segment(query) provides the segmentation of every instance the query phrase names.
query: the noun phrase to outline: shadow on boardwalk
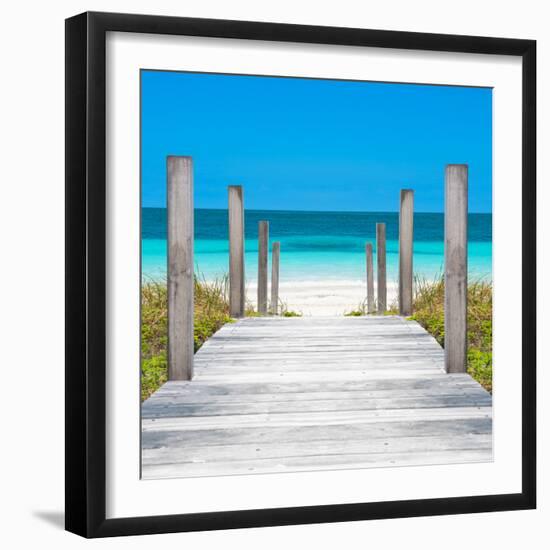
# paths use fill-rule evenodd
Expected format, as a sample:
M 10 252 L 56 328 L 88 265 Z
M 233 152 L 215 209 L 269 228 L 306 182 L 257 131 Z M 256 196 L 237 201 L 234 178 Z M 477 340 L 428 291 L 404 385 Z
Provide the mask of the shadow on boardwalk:
M 182 477 L 411 465 L 492 461 L 492 396 L 467 374 L 446 374 L 444 370 L 444 351 L 418 323 L 395 316 L 375 317 L 279 318 L 247 318 L 224 326 L 195 354 L 195 374 L 192 382 L 169 381 L 142 405 L 142 478 Z

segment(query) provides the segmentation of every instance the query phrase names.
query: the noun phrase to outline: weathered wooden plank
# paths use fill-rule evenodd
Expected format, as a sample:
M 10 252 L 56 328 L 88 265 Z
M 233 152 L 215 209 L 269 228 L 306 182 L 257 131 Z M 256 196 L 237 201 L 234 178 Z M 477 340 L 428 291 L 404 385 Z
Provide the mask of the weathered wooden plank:
M 360 381 L 400 378 L 403 376 L 403 369 L 382 368 L 378 369 L 372 368 L 373 369 L 353 370 L 343 370 L 337 373 L 331 372 L 330 369 L 318 373 L 318 380 L 322 382 L 336 383 L 354 378 Z M 290 373 L 280 372 L 270 373 L 266 372 L 262 372 L 252 375 L 239 374 L 238 382 L 251 382 L 274 383 L 278 381 L 283 382 L 305 382 L 311 379 L 312 375 L 311 371 L 299 371 L 294 375 Z M 230 384 L 236 381 L 229 375 L 226 376 L 202 374 L 196 378 L 200 383 L 217 381 L 226 384 Z M 428 376 L 434 374 L 432 370 L 411 368 L 406 371 L 406 376 L 410 378 Z M 443 368 L 437 373 L 444 373 Z
M 393 358 L 401 358 L 401 360 L 422 360 L 426 362 L 430 359 L 436 361 L 443 367 L 444 354 L 438 350 L 428 350 L 423 354 L 413 348 L 394 349 L 381 347 L 373 343 L 372 349 L 365 347 L 360 350 L 353 350 L 349 348 L 342 348 L 338 350 L 328 350 L 304 348 L 297 348 L 293 350 L 286 350 L 281 349 L 279 354 L 277 349 L 269 349 L 264 356 L 259 352 L 260 348 L 248 356 L 241 350 L 235 350 L 230 353 L 218 355 L 214 353 L 202 356 L 196 362 L 196 366 L 211 364 L 214 359 L 218 365 L 237 364 L 241 366 L 252 365 L 271 362 L 279 356 L 281 361 L 299 362 L 316 362 L 322 363 L 330 362 L 334 364 L 339 358 L 343 359 L 341 365 L 348 360 L 357 362 L 380 359 L 385 360 L 386 364 Z
M 492 417 L 491 407 L 466 407 L 381 410 L 337 411 L 326 412 L 284 413 L 273 415 L 265 413 L 210 417 L 172 417 L 142 420 L 142 430 L 169 430 L 218 428 L 242 426 L 255 427 L 266 426 L 288 426 L 353 423 L 361 423 L 397 420 L 427 420 L 447 418 L 461 419 L 466 418 Z
M 353 346 L 353 341 L 343 340 L 341 344 L 337 341 L 332 344 L 328 338 L 324 341 L 317 341 L 312 339 L 308 342 L 289 339 L 288 348 L 273 340 L 264 340 L 262 344 L 254 343 L 242 346 L 237 343 L 217 346 L 215 342 L 204 348 L 203 356 L 218 355 L 217 352 L 226 354 L 228 357 L 232 355 L 249 355 L 246 349 L 250 349 L 251 354 L 259 354 L 262 349 L 276 353 L 287 349 L 289 353 L 331 353 L 359 352 L 371 349 L 375 351 L 389 351 L 400 352 L 407 351 L 421 353 L 423 348 L 430 353 L 440 352 L 444 356 L 443 350 L 433 341 L 419 336 L 412 336 L 408 338 L 383 340 L 371 337 L 357 343 L 357 346 Z
M 437 352 L 427 353 L 423 356 L 419 354 L 402 351 L 396 351 L 386 356 L 383 350 L 368 352 L 364 354 L 348 352 L 336 353 L 309 353 L 281 354 L 278 362 L 284 365 L 289 365 L 309 367 L 320 367 L 332 365 L 336 372 L 350 366 L 359 367 L 363 365 L 367 367 L 374 366 L 392 368 L 399 366 L 424 367 L 434 369 L 434 373 L 442 369 L 443 355 Z M 202 367 L 222 369 L 227 373 L 227 368 L 236 368 L 247 369 L 251 372 L 255 372 L 263 366 L 272 366 L 277 359 L 277 353 L 270 353 L 265 357 L 256 356 L 248 358 L 234 355 L 221 357 L 217 360 L 215 355 L 210 356 L 209 361 L 203 358 L 195 363 L 195 371 L 200 372 Z M 338 358 L 343 362 L 338 364 Z
M 472 388 L 466 391 L 462 388 L 445 388 L 436 387 L 426 389 L 410 390 L 406 392 L 399 390 L 356 391 L 350 392 L 341 391 L 327 392 L 295 392 L 251 394 L 193 394 L 183 393 L 154 395 L 155 397 L 144 410 L 144 417 L 150 417 L 154 414 L 160 414 L 161 407 L 179 404 L 189 406 L 198 404 L 211 406 L 217 404 L 240 404 L 244 406 L 254 403 L 275 403 L 288 405 L 294 402 L 308 403 L 312 402 L 321 403 L 326 401 L 345 402 L 359 406 L 366 402 L 373 403 L 382 400 L 396 399 L 442 398 L 452 397 L 457 398 L 488 400 L 491 399 L 482 388 Z
M 142 469 L 143 479 L 183 477 L 191 477 L 209 475 L 218 475 L 308 471 L 339 469 L 358 469 L 371 466 L 386 467 L 478 462 L 492 461 L 492 450 L 488 449 L 476 449 L 421 452 L 415 453 L 408 452 L 403 453 L 335 455 L 313 455 L 302 457 L 289 457 L 284 460 L 276 459 L 241 461 L 230 463 L 221 462 L 205 463 L 169 464 L 150 465 Z
M 219 363 L 226 362 L 253 363 L 257 360 L 269 361 L 280 352 L 281 358 L 302 360 L 307 359 L 312 360 L 318 358 L 319 360 L 332 361 L 338 357 L 345 359 L 350 359 L 355 357 L 359 359 L 367 359 L 371 357 L 399 357 L 422 358 L 432 357 L 443 361 L 444 354 L 442 350 L 432 349 L 427 349 L 425 353 L 421 353 L 419 349 L 414 346 L 396 345 L 395 348 L 382 346 L 376 342 L 372 342 L 372 346 L 363 346 L 359 349 L 343 346 L 336 349 L 317 347 L 296 346 L 290 349 L 272 347 L 266 343 L 266 354 L 262 355 L 261 346 L 253 349 L 249 355 L 242 349 L 237 348 L 223 353 L 222 347 L 219 354 L 214 352 L 202 355 L 195 364 L 207 363 L 213 358 L 220 358 Z
M 253 345 L 260 339 L 271 340 L 275 343 L 284 344 L 277 341 L 276 333 L 285 335 L 289 343 L 298 342 L 320 342 L 326 345 L 338 345 L 342 342 L 347 343 L 354 342 L 359 335 L 369 339 L 382 338 L 387 342 L 400 338 L 422 338 L 436 342 L 431 337 L 423 333 L 409 329 L 403 326 L 385 328 L 386 334 L 389 330 L 391 334 L 386 337 L 383 329 L 374 326 L 372 330 L 361 328 L 355 328 L 351 327 L 347 330 L 336 327 L 332 332 L 321 328 L 306 330 L 298 335 L 287 329 L 282 329 L 278 331 L 274 329 L 259 329 L 255 335 L 253 331 L 247 329 L 241 330 L 240 326 L 234 338 L 229 337 L 229 331 L 215 336 L 205 343 L 204 350 L 218 343 L 226 343 L 230 345 L 242 345 L 242 341 L 249 345 Z
M 471 434 L 492 434 L 492 418 L 475 417 L 458 420 L 455 419 L 410 420 L 368 423 L 294 426 L 273 426 L 265 425 L 257 428 L 243 427 L 229 427 L 217 429 L 145 431 L 142 436 L 143 449 L 152 449 L 164 447 L 194 448 L 225 445 L 265 444 L 288 443 L 297 441 L 310 442 L 332 442 L 338 448 L 347 439 L 370 441 L 376 439 L 386 439 L 408 437 L 433 436 L 452 437 Z
M 447 391 L 451 389 L 474 388 L 482 387 L 468 375 L 464 374 L 447 375 L 446 374 L 431 374 L 414 378 L 402 377 L 395 379 L 366 380 L 362 381 L 352 379 L 331 383 L 325 383 L 315 380 L 310 380 L 299 383 L 295 381 L 291 382 L 261 383 L 257 382 L 249 383 L 236 382 L 229 384 L 218 382 L 201 382 L 200 384 L 172 381 L 165 384 L 148 400 L 143 403 L 143 407 L 147 407 L 150 402 L 158 397 L 174 395 L 198 395 L 212 396 L 219 395 L 231 395 L 244 396 L 248 394 L 258 395 L 265 394 L 272 394 L 283 395 L 287 393 L 302 393 L 313 394 L 319 392 L 331 392 L 382 391 L 404 392 L 422 390 Z
M 296 344 L 292 347 L 286 347 L 267 343 L 263 346 L 251 347 L 250 353 L 247 353 L 246 347 L 229 347 L 221 346 L 218 350 L 209 348 L 200 356 L 206 358 L 212 355 L 219 357 L 221 353 L 228 358 L 250 358 L 254 356 L 263 357 L 262 348 L 268 353 L 278 354 L 283 353 L 300 357 L 304 355 L 314 356 L 319 354 L 323 356 L 332 355 L 348 356 L 357 355 L 361 357 L 372 355 L 379 355 L 379 352 L 390 353 L 394 356 L 399 355 L 423 355 L 423 348 L 418 343 L 408 339 L 406 340 L 385 342 L 378 340 L 371 340 L 367 346 L 363 343 L 356 347 L 349 345 L 336 345 L 332 346 L 326 342 L 321 345 L 314 345 Z M 443 350 L 430 346 L 428 341 L 428 347 L 424 351 L 431 354 L 444 355 Z
M 191 157 L 175 156 L 167 156 L 167 237 L 168 257 L 167 282 L 168 304 L 168 379 L 190 380 L 193 375 L 194 342 L 193 338 L 194 298 L 194 267 L 193 248 L 194 242 L 193 169 Z
M 432 342 L 434 347 L 440 347 L 434 338 L 427 334 L 409 330 L 407 327 L 392 327 L 390 335 L 386 336 L 382 330 L 354 329 L 347 331 L 340 331 L 336 329 L 331 332 L 321 330 L 306 332 L 297 336 L 291 331 L 259 331 L 255 336 L 239 329 L 240 335 L 231 336 L 226 333 L 214 336 L 204 344 L 203 353 L 215 347 L 237 348 L 242 347 L 247 348 L 262 345 L 257 342 L 268 343 L 274 346 L 299 345 L 332 347 L 355 344 L 360 345 L 365 341 L 378 341 L 381 345 L 394 346 L 398 343 L 405 342 L 415 343 L 422 342 Z M 276 336 L 277 332 L 288 336 L 286 342 L 281 342 Z M 356 341 L 358 337 L 362 337 L 360 341 Z
M 364 354 L 345 351 L 338 353 L 307 352 L 282 354 L 278 362 L 288 365 L 320 366 L 325 365 L 333 365 L 335 372 L 342 370 L 349 366 L 371 365 L 386 366 L 390 368 L 397 366 L 404 366 L 409 363 L 413 366 L 413 363 L 434 369 L 434 373 L 444 368 L 443 363 L 443 354 L 436 351 L 421 355 L 414 351 L 403 350 L 389 352 L 386 356 L 384 348 L 379 350 L 365 351 Z M 234 366 L 249 369 L 251 373 L 257 371 L 256 367 L 272 365 L 277 359 L 278 354 L 274 350 L 263 357 L 256 355 L 250 358 L 240 354 L 233 354 L 217 358 L 214 354 L 195 362 L 197 372 L 203 367 L 221 368 L 225 369 Z
M 244 212 L 243 191 L 242 186 L 228 186 L 228 193 L 229 244 L 229 297 L 230 315 L 233 317 L 243 317 L 245 310 L 245 278 L 244 255 Z
M 269 414 L 276 419 L 276 415 L 302 412 L 365 411 L 387 409 L 397 410 L 402 409 L 447 408 L 468 406 L 473 407 L 484 407 L 492 405 L 490 395 L 478 396 L 452 396 L 402 397 L 372 399 L 320 400 L 284 401 L 244 403 L 157 403 L 154 407 L 150 407 L 142 412 L 142 418 L 151 418 L 217 416 L 255 414 Z
M 305 361 L 334 362 L 339 359 L 348 360 L 366 361 L 370 359 L 381 359 L 387 363 L 393 358 L 412 359 L 423 359 L 431 357 L 443 360 L 443 354 L 437 350 L 427 351 L 424 355 L 414 348 L 404 346 L 400 350 L 373 345 L 371 350 L 367 348 L 355 351 L 347 348 L 339 350 L 318 350 L 304 349 L 292 351 L 272 350 L 267 351 L 265 355 L 257 352 L 248 355 L 239 350 L 222 356 L 212 354 L 207 356 L 196 362 L 198 366 L 202 362 L 207 361 L 209 357 L 218 358 L 217 364 L 226 364 L 253 365 L 259 361 L 268 362 L 278 358 L 282 360 L 295 360 L 299 362 Z
M 336 345 L 342 339 L 352 339 L 359 335 L 371 338 L 384 336 L 386 341 L 400 336 L 421 335 L 429 339 L 429 335 L 406 325 L 393 325 L 365 327 L 359 326 L 334 326 L 332 330 L 324 327 L 303 327 L 299 334 L 295 333 L 296 328 L 282 326 L 278 327 L 259 327 L 254 329 L 249 326 L 241 326 L 237 321 L 238 331 L 233 327 L 213 336 L 206 344 L 214 344 L 219 341 L 227 340 L 229 344 L 237 343 L 241 340 L 249 340 L 252 345 L 257 338 L 269 338 L 276 340 L 276 334 L 285 334 L 289 340 L 321 339 L 331 343 L 332 339 Z M 235 338 L 228 337 L 232 329 Z
M 362 402 L 366 400 L 373 401 L 380 399 L 394 399 L 402 397 L 414 398 L 464 396 L 470 398 L 477 397 L 486 399 L 487 393 L 480 387 L 471 386 L 455 387 L 448 387 L 434 386 L 403 391 L 402 389 L 383 389 L 336 391 L 286 392 L 264 393 L 243 393 L 239 392 L 245 385 L 237 385 L 234 391 L 227 391 L 224 386 L 223 393 L 211 393 L 201 392 L 191 393 L 182 391 L 178 393 L 164 393 L 156 396 L 144 406 L 144 412 L 155 410 L 158 405 L 179 403 L 186 404 L 208 404 L 243 403 L 241 404 L 266 402 L 289 403 L 296 401 L 308 402 L 317 400 L 352 401 Z
M 429 359 L 437 362 L 443 369 L 443 362 L 444 354 L 436 350 L 427 351 L 424 355 L 413 349 L 400 349 L 392 350 L 373 346 L 374 350 L 367 350 L 353 351 L 349 349 L 343 349 L 339 352 L 318 350 L 317 351 L 309 350 L 293 351 L 277 353 L 277 350 L 271 350 L 263 356 L 259 353 L 255 353 L 248 356 L 240 351 L 221 356 L 210 354 L 196 361 L 196 366 L 212 364 L 215 359 L 218 366 L 227 365 L 253 366 L 259 363 L 266 363 L 273 362 L 280 354 L 280 360 L 285 361 L 301 363 L 313 362 L 337 364 L 339 368 L 350 362 L 360 362 L 379 359 L 391 366 L 388 362 L 396 358 L 403 360 L 421 360 L 427 363 Z M 339 357 L 343 362 L 337 363 Z
M 376 371 L 381 373 L 388 372 L 402 372 L 400 378 L 407 375 L 406 371 L 413 370 L 417 372 L 421 371 L 430 374 L 443 372 L 443 368 L 420 361 L 410 363 L 406 360 L 388 365 L 388 359 L 381 359 L 369 363 L 358 361 L 354 363 L 349 363 L 335 371 L 335 366 L 333 362 L 325 362 L 311 361 L 306 363 L 292 362 L 283 363 L 279 366 L 275 366 L 271 363 L 262 363 L 251 367 L 241 366 L 237 363 L 224 363 L 220 365 L 213 363 L 206 365 L 202 368 L 195 369 L 198 381 L 207 376 L 219 375 L 220 379 L 241 374 L 245 376 L 252 376 L 264 374 L 277 373 L 290 375 L 295 374 L 319 372 L 319 375 L 332 373 L 336 374 L 360 372 L 367 374 Z
M 222 360 L 199 364 L 195 369 L 197 375 L 204 374 L 212 374 L 216 372 L 222 376 L 226 374 L 235 374 L 239 372 L 253 375 L 265 370 L 269 372 L 292 370 L 301 371 L 310 371 L 317 369 L 321 371 L 332 370 L 337 374 L 345 371 L 366 369 L 370 370 L 374 369 L 390 371 L 403 368 L 403 375 L 407 374 L 405 369 L 420 370 L 428 370 L 432 373 L 444 372 L 440 362 L 433 359 L 418 357 L 414 358 L 404 355 L 396 355 L 386 358 L 383 354 L 369 357 L 348 357 L 342 358 L 343 363 L 336 366 L 337 356 L 332 360 L 325 358 L 306 357 L 301 360 L 295 357 L 286 358 L 279 361 L 281 368 L 277 369 L 274 365 L 277 358 L 275 353 L 268 360 L 236 361 Z
M 339 351 L 368 349 L 372 346 L 376 346 L 380 349 L 399 349 L 403 347 L 411 348 L 420 351 L 424 348 L 430 351 L 436 350 L 443 351 L 436 341 L 423 335 L 407 334 L 396 335 L 387 339 L 380 335 L 363 336 L 365 338 L 357 341 L 364 333 L 359 333 L 355 336 L 350 338 L 346 335 L 333 341 L 328 337 L 319 339 L 318 335 L 305 340 L 294 338 L 289 338 L 286 346 L 274 338 L 259 337 L 257 341 L 252 342 L 236 339 L 232 342 L 220 340 L 212 341 L 209 345 L 204 347 L 203 355 L 208 356 L 227 349 L 227 354 L 258 350 L 268 348 L 274 351 L 287 349 L 291 350 L 295 349 L 300 351 L 315 350 Z
M 392 373 L 400 377 L 412 371 L 428 374 L 443 372 L 443 369 L 432 365 L 427 365 L 421 361 L 413 362 L 402 362 L 388 366 L 386 361 L 366 363 L 359 362 L 346 365 L 334 373 L 334 362 L 322 363 L 312 362 L 304 364 L 298 362 L 276 365 L 264 363 L 253 368 L 241 367 L 236 364 L 225 364 L 218 366 L 214 363 L 199 369 L 195 369 L 197 380 L 201 381 L 206 378 L 220 377 L 220 380 L 234 376 L 241 376 L 248 378 L 258 375 L 258 381 L 266 375 L 270 377 L 277 376 L 291 376 L 295 374 L 297 378 L 302 375 L 307 376 L 313 376 L 315 372 L 318 372 L 321 380 L 326 374 L 334 378 L 344 378 L 343 373 L 350 377 L 354 376 L 379 374 Z
M 260 334 L 255 338 L 245 338 L 241 337 L 229 338 L 214 338 L 205 344 L 201 350 L 201 354 L 206 356 L 226 350 L 228 354 L 241 351 L 245 352 L 268 348 L 273 350 L 296 349 L 301 348 L 305 350 L 340 350 L 350 349 L 359 350 L 376 345 L 380 348 L 399 350 L 403 347 L 416 348 L 419 352 L 424 349 L 430 351 L 438 350 L 443 353 L 442 349 L 432 337 L 424 334 L 405 331 L 400 331 L 386 338 L 382 333 L 368 334 L 366 330 L 349 333 L 322 334 L 318 332 L 306 338 L 293 337 L 290 333 L 284 342 L 279 341 L 271 333 Z
M 457 380 L 453 382 L 445 382 L 429 373 L 425 377 L 370 380 L 362 381 L 350 379 L 333 384 L 307 381 L 299 384 L 294 382 L 260 383 L 245 383 L 237 382 L 230 385 L 216 382 L 203 382 L 186 386 L 167 383 L 141 405 L 146 408 L 159 399 L 178 400 L 185 402 L 201 401 L 210 402 L 227 398 L 245 401 L 249 399 L 258 400 L 277 398 L 278 400 L 346 398 L 351 399 L 366 397 L 375 398 L 379 396 L 450 395 L 473 394 L 480 393 L 487 396 L 487 392 L 475 380 L 470 382 Z
M 184 453 L 181 447 L 172 446 L 149 449 L 144 453 L 143 462 L 144 466 L 155 464 L 201 462 L 223 462 L 227 463 L 245 460 L 283 459 L 312 456 L 333 456 L 359 454 L 375 454 L 382 455 L 407 452 L 413 453 L 455 450 L 482 449 L 491 449 L 492 434 L 474 434 L 456 435 L 449 436 L 404 436 L 397 438 L 356 439 L 349 438 L 341 440 L 337 446 L 331 441 L 303 441 L 243 444 L 234 444 L 186 448 Z
M 328 327 L 304 327 L 300 334 L 294 334 L 292 327 L 259 327 L 255 330 L 248 326 L 240 327 L 234 337 L 248 340 L 252 337 L 268 337 L 275 338 L 276 333 L 288 335 L 291 339 L 310 338 L 310 337 L 325 338 L 333 334 L 339 338 L 347 336 L 351 338 L 357 335 L 373 336 L 387 334 L 389 333 L 388 338 L 390 338 L 394 335 L 402 335 L 410 333 L 420 333 L 420 332 L 405 325 L 387 325 L 386 327 L 374 326 L 370 327 L 354 326 L 339 326 L 335 325 L 331 331 Z M 226 336 L 231 330 L 229 329 L 219 334 L 219 338 Z M 213 342 L 218 341 L 218 333 L 213 338 Z
M 448 165 L 446 169 L 445 186 L 445 364 L 447 372 L 465 372 L 467 355 L 467 235 L 468 201 L 468 165 Z
M 243 349 L 234 349 L 225 353 L 220 350 L 220 355 L 214 352 L 202 355 L 196 362 L 197 365 L 208 363 L 214 358 L 219 358 L 219 363 L 226 362 L 238 362 L 242 365 L 247 363 L 252 365 L 256 360 L 269 361 L 280 353 L 282 359 L 295 359 L 299 361 L 303 359 L 311 360 L 318 359 L 322 361 L 333 361 L 338 357 L 345 359 L 364 359 L 380 357 L 385 358 L 391 357 L 432 358 L 443 361 L 444 355 L 442 350 L 429 349 L 423 354 L 413 346 L 399 348 L 397 344 L 395 348 L 380 346 L 374 341 L 371 348 L 364 346 L 356 350 L 350 347 L 341 347 L 337 349 L 308 347 L 295 347 L 291 349 L 272 347 L 266 344 L 266 355 L 261 355 L 261 347 L 254 348 L 248 356 Z
M 404 328 L 398 328 L 394 330 L 392 326 L 392 336 L 385 337 L 383 331 L 375 329 L 369 334 L 368 330 L 359 330 L 339 331 L 336 329 L 332 332 L 320 330 L 314 331 L 306 331 L 298 337 L 291 332 L 282 330 L 278 332 L 285 336 L 289 344 L 300 343 L 301 342 L 309 345 L 318 344 L 326 346 L 349 344 L 354 342 L 358 344 L 362 342 L 357 342 L 357 338 L 362 336 L 366 339 L 373 340 L 377 339 L 389 345 L 395 344 L 395 340 L 400 338 L 411 340 L 417 340 L 422 339 L 436 343 L 433 339 L 423 334 L 411 332 Z M 272 344 L 282 346 L 285 342 L 278 342 L 274 333 L 278 331 L 259 331 L 255 339 L 252 332 L 242 331 L 241 334 L 233 339 L 225 334 L 224 337 L 214 337 L 204 345 L 204 351 L 217 344 L 237 347 L 241 345 L 252 346 L 257 345 L 258 341 L 271 341 Z
M 365 336 L 361 341 L 356 340 L 364 334 L 360 333 L 350 338 L 346 335 L 332 342 L 329 338 L 318 338 L 318 335 L 305 340 L 288 338 L 288 349 L 336 349 L 361 349 L 368 348 L 370 344 L 389 349 L 398 348 L 402 345 L 406 345 L 410 347 L 416 347 L 420 350 L 424 347 L 431 351 L 438 348 L 443 354 L 443 351 L 435 341 L 422 335 L 409 335 L 395 336 L 386 340 L 381 336 Z M 257 341 L 249 342 L 244 339 L 235 339 L 234 343 L 221 340 L 213 341 L 204 348 L 203 355 L 211 355 L 226 348 L 229 353 L 248 349 L 255 350 L 267 347 L 274 350 L 287 348 L 274 338 L 264 337 L 259 337 Z
M 383 317 L 375 317 L 367 316 L 355 317 L 333 316 L 313 317 L 315 316 L 305 317 L 284 318 L 258 317 L 249 317 L 242 320 L 243 323 L 249 325 L 270 325 L 278 323 L 282 325 L 296 324 L 301 326 L 306 324 L 315 325 L 324 325 L 331 326 L 335 324 L 348 325 L 358 324 L 359 325 L 373 325 L 386 323 L 413 324 L 413 321 L 407 321 L 397 315 L 388 315 Z
M 207 378 L 211 379 L 217 377 L 224 382 L 232 376 L 240 378 L 234 382 L 239 382 L 245 379 L 253 379 L 254 375 L 259 377 L 257 381 L 285 376 L 289 379 L 295 373 L 296 380 L 313 376 L 315 372 L 319 373 L 319 379 L 344 380 L 355 376 L 365 378 L 379 374 L 381 378 L 385 373 L 387 378 L 394 376 L 401 378 L 407 374 L 412 379 L 417 373 L 429 375 L 444 372 L 442 368 L 426 365 L 419 361 L 415 363 L 404 362 L 389 366 L 383 362 L 366 364 L 362 363 L 349 364 L 335 372 L 333 363 L 315 364 L 317 363 L 302 364 L 298 362 L 281 364 L 280 366 L 274 366 L 266 363 L 256 366 L 253 370 L 229 364 L 218 367 L 214 363 L 199 369 L 195 369 L 197 379 L 201 382 Z

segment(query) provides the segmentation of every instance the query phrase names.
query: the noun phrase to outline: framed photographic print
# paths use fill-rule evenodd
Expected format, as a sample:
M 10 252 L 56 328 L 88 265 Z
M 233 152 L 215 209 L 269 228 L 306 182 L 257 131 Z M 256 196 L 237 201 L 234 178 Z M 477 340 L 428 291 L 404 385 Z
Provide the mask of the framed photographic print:
M 66 321 L 66 529 L 91 538 L 95 537 L 535 508 L 535 286 L 535 89 L 536 44 L 528 40 L 87 12 L 66 21 Z

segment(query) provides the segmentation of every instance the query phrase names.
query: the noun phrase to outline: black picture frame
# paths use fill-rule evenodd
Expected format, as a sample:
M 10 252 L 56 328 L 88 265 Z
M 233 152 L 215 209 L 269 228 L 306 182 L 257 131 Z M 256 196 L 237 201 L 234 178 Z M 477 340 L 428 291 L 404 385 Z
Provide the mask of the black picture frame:
M 528 509 L 536 507 L 536 41 L 530 40 L 434 34 L 235 21 L 89 12 L 66 19 L 66 530 L 87 537 L 97 537 L 331 522 Z M 519 56 L 523 62 L 522 179 L 522 277 L 522 489 L 521 493 L 370 503 L 346 504 L 106 519 L 106 412 L 106 162 L 105 143 L 106 35 L 107 31 L 179 35 L 389 48 Z

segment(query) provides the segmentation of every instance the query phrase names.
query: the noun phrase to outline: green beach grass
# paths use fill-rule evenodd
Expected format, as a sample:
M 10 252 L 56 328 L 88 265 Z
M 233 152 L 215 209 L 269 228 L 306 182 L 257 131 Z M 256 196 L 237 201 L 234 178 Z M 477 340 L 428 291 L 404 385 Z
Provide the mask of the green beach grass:
M 492 392 L 492 285 L 489 281 L 473 281 L 468 286 L 468 347 L 467 372 L 487 390 Z M 444 347 L 444 279 L 441 277 L 432 282 L 421 279 L 415 281 L 415 295 L 413 305 L 413 313 L 411 317 L 424 327 Z
M 167 286 L 165 282 L 148 281 L 142 285 L 141 334 L 141 397 L 144 401 L 161 386 L 167 379 Z M 208 338 L 226 323 L 233 321 L 229 314 L 229 307 L 227 297 L 227 278 L 212 282 L 208 282 L 195 275 L 194 294 L 195 301 L 194 308 L 194 348 L 196 352 Z

